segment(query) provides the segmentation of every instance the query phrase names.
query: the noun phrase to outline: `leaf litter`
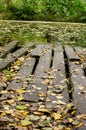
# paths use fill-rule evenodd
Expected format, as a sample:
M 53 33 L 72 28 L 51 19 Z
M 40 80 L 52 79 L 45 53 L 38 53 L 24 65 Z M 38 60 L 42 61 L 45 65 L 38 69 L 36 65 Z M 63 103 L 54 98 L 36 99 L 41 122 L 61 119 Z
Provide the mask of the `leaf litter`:
M 53 87 L 56 89 L 50 94 L 53 95 L 57 97 L 57 101 L 58 106 L 56 106 L 57 108 L 58 109 L 54 108 L 51 109 L 46 107 L 45 102 L 43 102 L 41 101 L 36 103 L 32 102 L 26 102 L 22 100 L 24 99 L 23 94 L 28 91 L 26 88 L 28 87 L 19 89 L 8 91 L 10 90 L 3 89 L 0 91 L 0 95 L 7 94 L 12 95 L 5 99 L 1 97 L 0 100 L 0 129 L 7 129 L 11 130 L 12 127 L 15 130 L 41 130 L 71 130 L 76 129 L 82 126 L 83 124 L 81 121 L 81 119 L 85 119 L 86 121 L 86 114 L 78 115 L 76 117 L 76 105 L 74 102 L 66 103 L 61 100 L 63 98 L 61 94 L 62 92 L 65 88 L 64 86 L 57 85 Z M 17 78 L 16 75 L 21 65 L 24 61 L 25 57 L 21 57 L 8 68 L 8 69 L 1 72 L 0 73 L 0 85 L 3 85 L 5 89 L 6 88 L 12 80 Z M 49 74 L 47 71 L 48 75 L 47 77 L 42 77 L 43 80 L 44 78 L 43 84 L 49 84 L 50 81 L 50 88 L 53 83 L 53 79 L 54 77 L 50 75 L 50 71 Z M 25 79 L 25 81 L 23 81 L 25 84 L 26 87 L 29 81 L 33 81 L 33 76 L 30 77 Z M 41 98 L 42 97 L 46 97 L 46 93 L 42 92 L 40 92 L 38 96 Z M 37 86 L 34 86 L 34 87 L 38 89 Z M 83 89 L 82 87 L 81 89 Z M 49 98 L 48 100 L 50 100 Z

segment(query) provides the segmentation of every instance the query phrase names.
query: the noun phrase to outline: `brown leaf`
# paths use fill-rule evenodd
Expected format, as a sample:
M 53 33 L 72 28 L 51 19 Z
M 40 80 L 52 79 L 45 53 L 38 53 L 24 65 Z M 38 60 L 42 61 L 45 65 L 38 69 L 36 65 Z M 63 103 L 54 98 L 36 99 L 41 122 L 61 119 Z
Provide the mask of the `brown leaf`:
M 0 122 L 13 122 L 13 120 L 7 117 L 1 116 L 0 117 Z
M 33 130 L 32 126 L 28 126 L 28 130 Z

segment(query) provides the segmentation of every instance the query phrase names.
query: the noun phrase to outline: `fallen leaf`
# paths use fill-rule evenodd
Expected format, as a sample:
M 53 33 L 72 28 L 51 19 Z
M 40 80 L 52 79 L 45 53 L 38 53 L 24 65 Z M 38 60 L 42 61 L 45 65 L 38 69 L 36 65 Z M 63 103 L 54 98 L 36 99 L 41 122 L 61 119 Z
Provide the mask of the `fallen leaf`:
M 73 118 L 68 118 L 68 122 L 71 123 L 73 122 Z
M 71 123 L 74 125 L 79 125 L 80 123 L 80 122 L 76 120 Z
M 75 116 L 76 111 L 74 109 L 70 114 L 73 116 L 74 114 Z
M 47 119 L 45 121 L 46 124 L 50 124 L 51 120 L 50 116 L 49 118 L 48 116 Z
M 7 105 L 3 105 L 4 109 L 9 110 L 9 107 L 11 106 Z
M 0 122 L 13 122 L 13 120 L 7 117 L 1 116 L 0 117 Z
M 8 100 L 7 101 L 10 105 L 14 103 L 15 101 L 12 99 Z
M 43 115 L 43 113 L 41 112 L 32 112 L 36 115 Z
M 51 116 L 54 117 L 55 120 L 63 119 L 61 117 L 61 114 L 57 113 L 52 113 Z
M 76 128 L 78 128 L 84 125 L 83 124 L 81 121 L 79 124 L 74 127 Z
M 69 128 L 64 129 L 67 130 L 71 130 L 71 128 L 67 127 Z
M 86 121 L 86 114 L 80 114 L 82 115 L 78 115 L 77 118 L 80 119 L 85 119 Z
M 32 124 L 32 122 L 25 119 L 26 120 L 21 120 L 21 125 L 24 126 L 28 126 Z
M 35 115 L 30 115 L 30 120 L 32 121 L 36 121 L 40 119 L 40 117 Z
M 53 90 L 54 93 L 58 94 L 62 93 L 63 90 L 60 90 L 56 89 L 58 90 Z
M 4 110 L 0 115 L 1 116 L 5 116 L 7 114 Z
M 65 130 L 65 126 L 63 125 L 58 125 L 58 128 L 61 130 Z
M 6 90 L 2 90 L 0 93 L 3 94 L 8 93 L 8 91 Z
M 24 99 L 23 95 L 19 95 L 21 96 L 17 96 L 17 99 L 20 101 Z
M 40 93 L 39 94 L 40 97 L 45 97 L 46 95 L 46 93 L 42 92 Z
M 20 96 L 23 92 L 23 90 L 21 89 L 17 89 L 16 91 L 16 93 L 17 91 Z
M 39 108 L 38 111 L 41 112 L 46 113 L 44 112 L 49 113 L 50 113 L 48 109 L 47 111 L 47 109 L 43 107 L 44 108 Z
M 41 121 L 43 121 L 48 117 L 46 115 L 42 115 L 41 117 Z
M 58 127 L 54 126 L 53 125 L 53 130 L 60 130 Z
M 25 110 L 27 107 L 23 105 L 18 105 L 17 104 L 16 109 L 21 110 Z
M 10 109 L 5 112 L 8 114 L 13 114 L 14 110 L 12 109 Z
M 26 115 L 30 112 L 24 110 L 25 111 L 21 113 L 24 115 Z
M 60 104 L 65 105 L 66 103 L 60 100 L 58 100 L 57 103 Z
M 28 126 L 28 130 L 33 130 L 32 126 Z

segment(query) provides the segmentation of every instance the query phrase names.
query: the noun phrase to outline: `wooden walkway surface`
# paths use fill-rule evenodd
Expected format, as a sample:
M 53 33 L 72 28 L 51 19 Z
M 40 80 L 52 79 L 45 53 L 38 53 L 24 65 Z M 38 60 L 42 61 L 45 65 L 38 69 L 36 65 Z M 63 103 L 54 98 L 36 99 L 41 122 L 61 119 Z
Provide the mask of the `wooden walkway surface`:
M 33 45 L 35 44 L 28 44 L 23 47 L 24 48 L 18 48 L 16 51 L 15 49 L 18 42 L 14 41 L 12 47 L 10 46 L 6 48 L 7 49 L 1 52 L 0 58 L 2 59 L 0 62 L 0 70 L 1 72 L 6 68 L 8 67 L 21 56 L 26 55 L 25 60 L 17 72 L 16 75 L 5 88 L 8 91 L 12 91 L 19 90 L 21 89 L 26 91 L 23 94 L 23 99 L 21 99 L 25 102 L 36 103 L 44 102 L 42 103 L 49 109 L 57 109 L 59 103 L 63 105 L 70 102 L 75 102 L 76 106 L 76 114 L 86 114 L 86 48 L 77 47 L 73 47 L 65 45 L 66 46 L 56 45 L 42 44 L 35 46 Z M 12 95 L 8 94 L 10 93 L 6 93 L 1 95 L 1 99 L 7 99 L 11 98 Z M 81 127 L 77 129 L 79 130 L 86 130 L 86 121 L 84 120 L 83 119 L 84 125 Z M 0 86 L 0 90 L 2 91 L 4 86 Z

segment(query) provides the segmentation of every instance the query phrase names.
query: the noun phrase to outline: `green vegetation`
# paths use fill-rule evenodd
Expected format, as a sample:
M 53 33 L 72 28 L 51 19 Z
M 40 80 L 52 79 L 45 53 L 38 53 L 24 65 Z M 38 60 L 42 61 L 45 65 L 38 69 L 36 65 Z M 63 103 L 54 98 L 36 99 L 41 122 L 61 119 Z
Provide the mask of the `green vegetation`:
M 21 45 L 25 43 L 25 42 L 44 43 L 52 43 L 67 44 L 81 46 L 86 47 L 86 24 L 83 23 L 86 23 L 86 0 L 0 0 L 0 46 L 2 46 L 8 43 L 13 40 L 17 39 L 19 40 Z M 11 22 L 7 21 L 1 21 L 4 20 L 15 20 Z M 38 23 L 34 22 L 34 21 L 48 21 L 46 22 L 36 22 Z M 79 23 L 77 24 L 69 24 L 69 22 L 75 23 Z M 24 21 L 22 22 L 18 22 L 20 21 L 14 22 L 17 20 Z M 33 21 L 33 22 L 26 22 L 28 21 Z M 53 22 L 51 23 L 47 22 L 49 21 Z M 49 35 L 49 38 L 46 36 Z M 64 23 L 61 22 L 66 22 Z
M 0 0 L 0 18 L 3 19 L 20 20 L 31 20 L 48 21 L 61 21 L 80 22 L 86 22 L 86 1 L 84 0 Z
M 81 46 L 86 47 L 86 24 L 80 23 L 76 23 L 60 22 L 38 22 L 30 21 L 32 22 L 12 21 L 2 21 L 4 20 L 0 21 L 0 46 L 6 45 L 8 43 L 13 40 L 18 40 L 20 41 L 20 45 L 23 45 L 25 43 L 30 42 L 38 44 L 43 43 L 62 44 L 66 44 L 70 45 Z M 48 33 L 50 41 L 48 39 L 47 35 Z

